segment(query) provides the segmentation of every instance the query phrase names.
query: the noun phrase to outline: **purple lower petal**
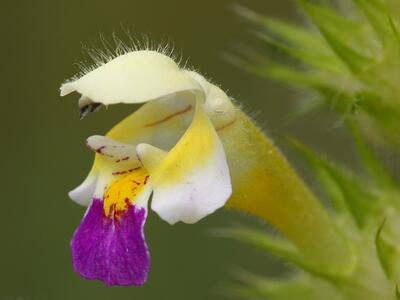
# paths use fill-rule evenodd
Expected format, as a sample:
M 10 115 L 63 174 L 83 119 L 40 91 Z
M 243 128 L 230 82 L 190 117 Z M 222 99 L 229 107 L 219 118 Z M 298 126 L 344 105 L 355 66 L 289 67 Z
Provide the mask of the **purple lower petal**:
M 102 281 L 108 285 L 142 285 L 146 280 L 149 267 L 149 252 L 144 238 L 143 229 L 146 213 L 145 208 L 137 208 L 132 204 L 116 219 L 110 216 L 105 217 L 103 211 L 103 202 L 98 199 L 94 199 L 84 218 L 75 232 L 71 241 L 72 260 L 75 270 L 87 279 L 97 279 Z

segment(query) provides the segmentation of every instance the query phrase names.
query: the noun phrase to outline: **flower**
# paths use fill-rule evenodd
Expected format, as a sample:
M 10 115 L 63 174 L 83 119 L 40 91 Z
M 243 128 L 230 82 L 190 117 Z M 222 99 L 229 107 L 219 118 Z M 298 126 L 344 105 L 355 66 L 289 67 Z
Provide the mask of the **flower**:
M 96 153 L 93 167 L 86 180 L 69 194 L 72 200 L 89 207 L 71 242 L 73 264 L 77 272 L 87 279 L 98 279 L 109 285 L 140 285 L 145 282 L 149 267 L 149 255 L 144 237 L 143 228 L 147 213 L 148 201 L 152 193 L 151 209 L 171 225 L 177 222 L 195 223 L 224 205 L 232 192 L 230 175 L 223 146 L 217 134 L 218 129 L 231 123 L 232 114 L 225 108 L 232 106 L 227 96 L 217 87 L 209 83 L 201 76 L 193 71 L 183 70 L 169 57 L 154 51 L 134 51 L 118 57 L 75 80 L 61 85 L 61 96 L 76 91 L 82 95 L 79 101 L 82 116 L 102 104 L 107 105 L 117 103 L 147 103 L 129 117 L 116 126 L 105 136 L 93 136 L 87 139 L 87 146 Z M 218 121 L 211 122 L 218 116 Z
M 122 103 L 146 103 L 103 136 L 93 136 L 87 139 L 87 146 L 96 153 L 93 166 L 86 180 L 69 194 L 69 198 L 89 208 L 70 242 L 74 269 L 87 279 L 98 279 L 109 285 L 141 285 L 146 281 L 149 265 L 149 253 L 144 239 L 143 228 L 147 214 L 147 204 L 151 195 L 151 208 L 164 220 L 171 224 L 178 222 L 195 223 L 223 206 L 251 213 L 269 222 L 296 247 L 304 260 L 312 259 L 329 268 L 349 256 L 349 247 L 335 227 L 329 215 L 269 139 L 252 121 L 221 89 L 196 72 L 182 68 L 169 57 L 156 51 L 143 50 L 128 52 L 117 57 L 76 79 L 61 85 L 61 96 L 76 92 L 81 94 L 79 101 L 81 116 L 96 110 L 102 105 Z

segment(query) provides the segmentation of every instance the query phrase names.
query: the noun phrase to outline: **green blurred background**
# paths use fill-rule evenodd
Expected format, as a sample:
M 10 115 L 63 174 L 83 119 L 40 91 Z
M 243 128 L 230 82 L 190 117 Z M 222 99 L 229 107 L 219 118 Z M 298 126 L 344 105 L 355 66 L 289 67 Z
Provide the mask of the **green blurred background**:
M 265 274 L 276 274 L 282 270 L 274 259 L 261 257 L 256 251 L 233 241 L 213 237 L 209 234 L 211 229 L 246 221 L 251 218 L 232 212 L 221 211 L 195 225 L 168 225 L 151 212 L 144 230 L 151 253 L 152 264 L 147 284 L 142 287 L 107 287 L 98 282 L 82 280 L 73 270 L 70 260 L 69 241 L 85 210 L 68 199 L 67 192 L 82 181 L 91 167 L 93 154 L 88 151 L 83 141 L 92 134 L 102 134 L 135 108 L 121 105 L 91 115 L 82 121 L 78 119 L 77 94 L 61 100 L 58 93 L 59 84 L 79 70 L 75 64 L 83 58 L 81 44 L 98 40 L 99 33 L 109 36 L 114 32 L 121 32 L 121 26 L 139 35 L 143 33 L 156 42 L 167 41 L 174 45 L 192 65 L 221 85 L 245 107 L 274 138 L 288 134 L 294 135 L 304 142 L 349 161 L 353 158 L 348 151 L 338 151 L 346 141 L 346 136 L 332 125 L 332 118 L 328 115 L 316 114 L 292 121 L 293 108 L 300 93 L 281 85 L 257 78 L 227 63 L 223 58 L 223 52 L 233 51 L 239 44 L 253 44 L 248 25 L 232 12 L 231 4 L 240 3 L 260 13 L 291 19 L 297 19 L 297 12 L 289 1 L 259 0 L 237 1 L 219 0 L 186 1 L 182 0 L 158 1 L 117 0 L 111 1 L 15 1 L 1 2 L 1 41 L 2 63 L 1 86 L 1 127 L 2 132 L 1 153 L 0 284 L 0 299 L 161 299 L 222 299 L 219 288 L 232 279 L 232 270 L 237 266 Z

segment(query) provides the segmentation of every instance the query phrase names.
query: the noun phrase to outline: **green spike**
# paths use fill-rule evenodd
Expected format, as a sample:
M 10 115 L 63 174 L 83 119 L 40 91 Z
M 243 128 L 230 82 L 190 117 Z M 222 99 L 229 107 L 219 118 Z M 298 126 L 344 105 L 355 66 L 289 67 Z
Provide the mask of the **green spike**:
M 259 66 L 254 68 L 254 70 L 258 75 L 284 82 L 287 82 L 297 86 L 314 90 L 326 98 L 329 102 L 334 96 L 336 100 L 340 97 L 340 99 L 345 98 L 347 100 L 336 104 L 336 106 L 332 105 L 333 108 L 338 111 L 348 110 L 348 104 L 351 100 L 352 96 L 345 91 L 338 91 L 332 84 L 332 82 L 328 82 L 320 73 L 316 72 L 305 73 L 304 71 L 294 69 L 289 66 L 276 64 L 272 64 L 265 66 Z
M 377 231 L 375 238 L 375 242 L 377 254 L 381 265 L 387 277 L 390 279 L 393 277 L 393 269 L 394 263 L 393 263 L 396 252 L 396 248 L 392 245 L 383 239 L 382 234 L 383 229 L 386 222 L 386 218 L 380 226 Z M 396 295 L 398 294 L 396 290 Z
M 318 164 L 318 167 L 324 172 L 323 174 L 328 178 L 327 182 L 320 182 L 327 185 L 323 187 L 328 191 L 331 200 L 337 210 L 341 212 L 345 211 L 351 214 L 359 227 L 361 228 L 365 226 L 370 217 L 376 215 L 377 204 L 371 190 L 365 187 L 365 184 L 362 180 L 358 179 L 348 171 L 321 158 L 315 153 L 300 143 L 291 141 L 292 144 L 297 152 L 303 156 L 306 161 L 312 164 Z
M 314 4 L 307 0 L 297 0 L 299 5 L 306 13 L 311 19 L 317 28 L 330 28 L 334 34 L 341 34 L 345 39 L 353 37 L 361 31 L 362 27 L 356 22 L 352 20 L 345 18 L 336 11 L 327 7 L 323 5 L 318 4 Z
M 318 69 L 324 70 L 328 72 L 339 73 L 344 71 L 342 63 L 331 53 L 327 53 L 323 51 L 318 51 L 318 49 L 314 49 L 304 48 L 298 45 L 291 46 L 281 42 L 275 39 L 268 35 L 260 34 L 260 38 L 265 42 L 272 46 L 276 47 L 291 57 L 302 62 L 303 63 Z
M 226 237 L 234 238 L 256 246 L 261 249 L 267 251 L 272 254 L 292 262 L 296 262 L 300 260 L 300 255 L 295 247 L 290 243 L 286 240 L 257 230 L 252 229 L 240 228 L 234 229 L 228 229 L 218 230 L 216 234 Z
M 224 53 L 223 58 L 224 59 L 228 62 L 235 66 L 236 66 L 250 73 L 256 72 L 256 69 L 253 63 L 252 63 L 246 59 L 245 59 L 241 56 L 231 53 Z
M 386 8 L 385 4 L 380 1 L 372 0 L 352 0 L 363 12 L 382 43 L 383 45 L 387 45 L 388 43 L 393 37 L 390 31 L 389 23 L 387 18 L 388 14 L 387 8 Z
M 288 83 L 298 87 L 316 91 L 328 107 L 338 113 L 345 114 L 353 113 L 356 105 L 354 98 L 350 90 L 342 89 L 338 89 L 337 84 L 332 78 L 334 76 L 324 76 L 324 73 L 318 72 L 309 72 L 307 73 L 301 70 L 297 70 L 289 66 L 276 64 L 270 64 L 266 66 L 253 66 L 253 72 L 258 75 L 264 77 L 277 80 L 281 82 Z M 350 77 L 346 84 L 353 85 L 353 81 Z
M 348 67 L 351 72 L 356 75 L 359 75 L 365 71 L 374 61 L 373 59 L 362 54 L 350 46 L 349 45 L 349 41 L 353 43 L 354 37 L 359 35 L 351 31 L 359 30 L 355 23 L 341 17 L 336 12 L 321 6 L 312 4 L 304 0 L 300 0 L 299 2 L 306 12 L 311 18 L 322 34 L 329 45 L 336 54 Z
M 356 149 L 359 156 L 361 158 L 362 164 L 370 178 L 379 186 L 385 188 L 394 188 L 395 184 L 393 180 L 382 165 L 380 161 L 376 157 L 366 144 L 363 139 L 359 130 L 353 121 L 348 121 L 347 125 L 355 143 Z
M 347 263 L 344 265 L 324 265 L 318 264 L 314 265 L 312 261 L 306 261 L 292 244 L 286 240 L 279 238 L 258 230 L 241 228 L 231 229 L 219 230 L 216 234 L 226 237 L 234 238 L 243 242 L 245 242 L 295 265 L 307 272 L 315 276 L 329 280 L 333 282 L 339 282 L 349 275 L 354 269 L 356 260 L 354 256 L 352 259 L 352 263 Z
M 366 223 L 375 217 L 377 212 L 377 203 L 376 198 L 371 190 L 369 190 L 364 181 L 357 178 L 352 175 L 348 172 L 332 164 L 326 164 L 327 170 L 332 177 L 337 183 L 340 187 L 344 195 L 347 204 L 351 212 L 357 223 L 360 228 L 361 228 L 368 224 Z
M 278 47 L 289 55 L 307 64 L 318 68 L 325 69 L 331 72 L 339 72 L 343 71 L 343 65 L 320 37 L 318 34 L 312 33 L 297 26 L 273 19 L 259 17 L 258 24 L 265 34 L 261 34 L 261 39 Z
M 318 300 L 322 299 L 329 300 L 337 299 L 337 294 L 334 288 L 327 283 L 320 283 L 320 287 L 315 285 L 315 280 L 311 280 L 306 276 L 300 275 L 284 280 L 278 280 L 270 279 L 250 274 L 246 274 L 244 278 L 241 276 L 246 286 L 236 288 L 242 297 L 253 297 L 271 300 L 290 300 L 297 299 Z
M 396 285 L 396 292 L 395 290 L 396 298 L 399 300 L 400 300 L 400 291 L 398 285 Z
M 389 14 L 388 19 L 389 23 L 392 31 L 396 38 L 399 43 L 400 40 L 400 36 L 396 25 L 392 17 Z
M 290 145 L 296 150 L 312 169 L 327 195 L 331 201 L 333 206 L 335 210 L 338 214 L 347 215 L 349 214 L 349 212 L 344 195 L 341 189 L 336 182 L 332 177 L 328 171 L 326 167 L 324 162 L 318 156 L 296 140 L 289 138 Z
M 321 31 L 325 38 L 332 48 L 334 52 L 338 55 L 347 66 L 352 73 L 358 75 L 366 70 L 373 62 L 373 60 L 357 52 L 353 49 L 341 42 L 339 38 L 331 33 L 327 30 L 320 28 Z
M 257 13 L 241 6 L 235 6 L 236 12 L 245 18 L 257 24 L 262 28 L 267 31 L 268 39 L 263 35 L 267 42 L 272 43 L 279 47 L 292 56 L 318 68 L 326 69 L 330 71 L 337 72 L 343 71 L 342 62 L 335 57 L 332 51 L 320 37 L 320 36 L 308 30 L 303 29 L 298 26 L 270 18 L 266 18 L 257 14 Z M 335 26 L 343 27 L 346 28 L 346 32 L 348 32 L 349 27 L 354 27 L 354 23 L 340 17 L 325 9 L 322 11 L 331 19 Z M 292 48 L 287 46 L 277 41 L 278 40 L 272 37 L 274 36 L 287 42 L 294 47 Z M 320 11 L 316 11 L 318 14 Z
M 300 46 L 301 48 L 316 49 L 319 51 L 326 51 L 327 49 L 326 44 L 320 39 L 320 35 L 311 32 L 295 24 L 292 24 L 275 19 L 272 18 L 260 17 L 259 22 L 260 27 L 264 28 L 268 32 L 272 34 L 278 38 L 285 40 L 292 45 Z

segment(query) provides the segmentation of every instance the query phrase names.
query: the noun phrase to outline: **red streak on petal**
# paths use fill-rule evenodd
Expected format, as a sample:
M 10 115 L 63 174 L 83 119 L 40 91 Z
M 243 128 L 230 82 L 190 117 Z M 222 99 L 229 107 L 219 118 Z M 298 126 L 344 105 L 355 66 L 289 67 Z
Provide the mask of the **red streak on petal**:
M 236 118 L 234 119 L 228 123 L 219 127 L 216 128 L 216 131 L 220 131 L 232 125 L 236 122 Z
M 111 174 L 116 176 L 117 175 L 122 175 L 127 173 L 127 171 L 115 171 L 117 172 L 114 172 Z
M 158 125 L 175 117 L 185 113 L 191 110 L 192 108 L 192 106 L 190 105 L 184 109 L 180 111 L 178 111 L 161 119 L 154 122 L 149 123 L 144 126 L 146 127 L 151 127 L 157 125 Z

